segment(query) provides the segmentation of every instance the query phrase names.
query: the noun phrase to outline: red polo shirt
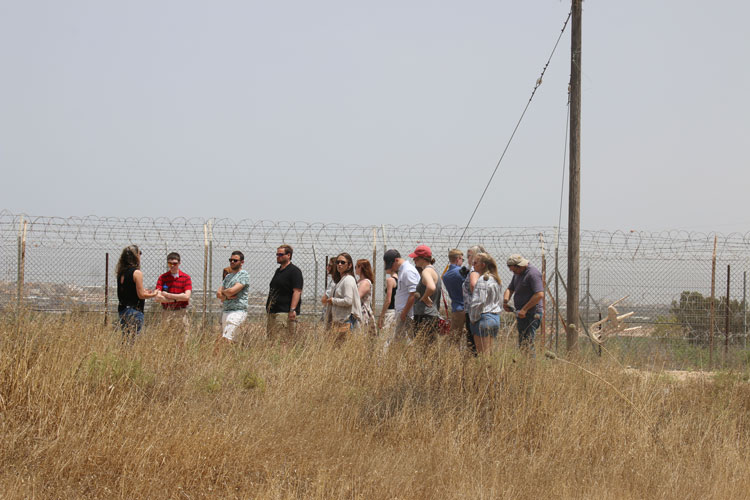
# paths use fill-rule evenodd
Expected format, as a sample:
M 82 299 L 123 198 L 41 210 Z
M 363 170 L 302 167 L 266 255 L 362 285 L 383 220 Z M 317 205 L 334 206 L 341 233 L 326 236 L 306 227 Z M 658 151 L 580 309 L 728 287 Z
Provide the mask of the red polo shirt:
M 192 282 L 190 276 L 180 270 L 178 277 L 174 277 L 169 271 L 163 274 L 157 279 L 156 289 L 159 290 L 174 294 L 179 294 L 192 289 Z M 165 309 L 178 309 L 187 308 L 189 301 L 177 301 L 179 302 L 162 303 L 162 307 Z

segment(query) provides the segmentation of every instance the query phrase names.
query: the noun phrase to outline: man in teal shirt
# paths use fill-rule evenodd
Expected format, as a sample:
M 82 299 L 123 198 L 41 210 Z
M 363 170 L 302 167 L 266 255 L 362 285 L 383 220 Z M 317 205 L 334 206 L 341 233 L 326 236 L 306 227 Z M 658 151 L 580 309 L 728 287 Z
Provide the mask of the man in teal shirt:
M 242 267 L 244 260 L 244 256 L 242 252 L 238 251 L 233 251 L 229 259 L 230 265 L 230 271 L 225 277 L 222 285 L 217 292 L 216 296 L 222 301 L 223 311 L 221 323 L 222 325 L 222 335 L 219 340 L 223 339 L 232 344 L 235 340 L 235 331 L 247 318 L 248 297 L 249 293 L 249 274 Z

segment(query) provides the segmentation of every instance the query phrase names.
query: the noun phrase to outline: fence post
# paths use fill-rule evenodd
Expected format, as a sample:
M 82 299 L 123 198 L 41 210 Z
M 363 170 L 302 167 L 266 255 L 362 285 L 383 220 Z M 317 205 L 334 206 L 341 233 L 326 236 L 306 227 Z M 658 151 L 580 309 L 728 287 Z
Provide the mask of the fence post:
M 559 265 L 558 254 L 558 247 L 556 244 L 555 251 L 555 297 L 554 301 L 555 319 L 555 351 L 558 352 L 559 336 L 559 272 L 558 263 Z
M 716 255 L 717 237 L 715 234 L 712 258 L 711 288 L 709 325 L 709 370 L 711 370 L 713 366 L 714 335 L 715 307 L 714 300 L 715 302 L 715 283 L 716 261 Z
M 730 266 L 728 263 L 727 268 L 727 290 L 725 308 L 725 334 L 724 357 L 724 363 L 726 367 L 728 360 L 728 347 L 730 328 Z
M 213 219 L 209 219 L 208 224 L 209 249 L 208 254 L 208 289 L 213 291 L 212 278 L 212 273 L 213 265 L 212 261 L 213 251 Z
M 203 288 L 203 301 L 202 324 L 202 330 L 205 331 L 206 325 L 207 299 L 207 289 L 208 285 L 207 280 L 208 276 L 208 228 L 207 224 L 204 224 L 204 265 Z
M 541 251 L 541 270 L 543 286 L 546 290 L 547 283 L 546 276 L 546 259 L 544 241 L 544 235 L 541 231 L 539 234 Z M 546 328 L 547 316 L 546 301 L 543 297 L 542 302 L 542 319 L 541 326 L 542 348 L 546 350 Z
M 106 327 L 108 323 L 108 313 L 109 291 L 109 254 L 107 251 L 105 254 L 105 282 L 104 305 L 104 326 Z
M 744 344 L 744 348 L 747 349 L 747 306 L 746 293 L 747 271 L 744 271 L 743 274 L 743 330 Z
M 314 263 L 314 289 L 313 293 L 314 299 L 313 306 L 312 308 L 313 312 L 317 310 L 318 304 L 318 276 L 319 272 L 318 265 L 318 261 L 315 249 L 315 245 L 313 243 L 312 248 Z
M 20 219 L 18 239 L 17 275 L 17 308 L 19 312 L 22 305 L 24 282 L 25 264 L 26 233 L 27 229 L 27 223 L 21 215 Z
M 587 267 L 586 272 L 586 291 L 585 314 L 585 320 L 586 326 L 590 324 L 589 316 L 590 306 L 590 267 Z

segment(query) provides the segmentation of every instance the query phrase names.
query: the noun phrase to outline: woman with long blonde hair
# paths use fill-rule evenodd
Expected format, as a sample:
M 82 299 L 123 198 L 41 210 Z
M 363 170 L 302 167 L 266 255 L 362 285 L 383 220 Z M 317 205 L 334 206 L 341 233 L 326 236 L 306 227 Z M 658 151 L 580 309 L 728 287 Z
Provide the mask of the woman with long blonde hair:
M 471 324 L 471 330 L 478 354 L 483 354 L 492 350 L 492 340 L 497 337 L 499 329 L 499 315 L 502 310 L 502 301 L 501 280 L 499 276 L 496 262 L 489 254 L 481 252 L 475 255 L 473 265 L 475 270 L 478 274 L 471 298 L 469 309 L 469 316 Z

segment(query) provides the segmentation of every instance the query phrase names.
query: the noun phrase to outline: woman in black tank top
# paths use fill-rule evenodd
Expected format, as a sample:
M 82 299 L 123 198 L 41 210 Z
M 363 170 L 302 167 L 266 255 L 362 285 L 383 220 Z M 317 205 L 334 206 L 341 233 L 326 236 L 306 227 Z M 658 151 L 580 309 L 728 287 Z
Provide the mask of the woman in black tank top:
M 131 245 L 123 249 L 116 268 L 117 281 L 118 313 L 120 326 L 123 333 L 123 340 L 132 343 L 143 328 L 145 299 L 156 297 L 159 292 L 146 290 L 143 285 L 143 276 L 140 270 L 140 259 L 141 253 L 137 245 Z

